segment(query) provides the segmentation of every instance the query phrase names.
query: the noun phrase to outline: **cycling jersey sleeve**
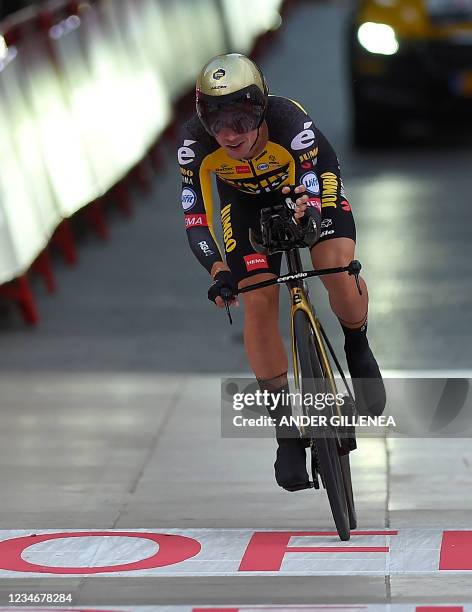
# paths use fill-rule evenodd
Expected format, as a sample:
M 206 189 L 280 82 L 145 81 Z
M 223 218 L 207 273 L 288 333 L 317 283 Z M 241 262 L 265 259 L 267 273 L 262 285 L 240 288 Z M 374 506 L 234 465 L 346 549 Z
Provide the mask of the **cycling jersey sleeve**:
M 345 196 L 344 188 L 341 176 L 340 167 L 335 151 L 329 142 L 319 129 L 315 127 L 315 133 L 318 144 L 318 152 L 316 166 L 316 170 L 320 184 L 320 193 L 322 210 L 332 207 L 336 208 L 340 206 L 345 210 L 350 210 L 349 204 Z
M 210 273 L 214 263 L 224 260 L 215 237 L 213 227 L 213 202 L 210 172 L 204 168 L 202 163 L 206 155 L 206 151 L 190 132 L 184 128 L 178 153 L 178 158 L 182 180 L 182 189 L 181 198 L 184 214 L 187 237 L 191 249 L 199 261 Z
M 302 106 L 297 101 L 286 99 L 279 99 L 278 104 L 281 124 L 284 130 L 283 135 L 285 146 L 292 156 L 294 164 L 294 174 L 290 179 L 296 186 L 304 185 L 309 198 L 305 214 L 314 218 L 319 225 L 321 218 L 321 206 L 320 187 L 316 169 L 319 146 L 315 127 L 311 118 Z
M 284 103 L 279 101 L 280 111 L 284 113 L 281 120 L 285 126 L 290 139 L 286 146 L 294 159 L 295 171 L 295 185 L 305 185 L 309 198 L 306 214 L 320 221 L 321 211 L 327 207 L 350 206 L 345 198 L 338 160 L 335 151 L 327 139 L 315 125 L 312 119 L 302 106 L 297 101 L 285 99 Z

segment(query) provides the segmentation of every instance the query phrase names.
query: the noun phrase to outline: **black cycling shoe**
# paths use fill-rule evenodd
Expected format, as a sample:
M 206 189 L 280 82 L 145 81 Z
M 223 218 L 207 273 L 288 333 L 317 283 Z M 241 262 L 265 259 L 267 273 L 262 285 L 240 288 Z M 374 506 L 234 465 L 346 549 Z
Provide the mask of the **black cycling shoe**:
M 368 345 L 359 351 L 350 350 L 345 347 L 348 367 L 352 379 L 356 401 L 356 408 L 358 413 L 362 415 L 380 416 L 384 411 L 386 403 L 386 394 L 384 385 L 380 371 L 376 360 L 369 346 Z
M 276 460 L 274 464 L 275 474 L 275 478 L 278 485 L 286 490 L 291 492 L 309 488 L 311 487 L 306 467 L 306 455 L 304 441 L 300 438 L 288 438 L 282 439 L 278 438 L 279 446 L 277 449 Z

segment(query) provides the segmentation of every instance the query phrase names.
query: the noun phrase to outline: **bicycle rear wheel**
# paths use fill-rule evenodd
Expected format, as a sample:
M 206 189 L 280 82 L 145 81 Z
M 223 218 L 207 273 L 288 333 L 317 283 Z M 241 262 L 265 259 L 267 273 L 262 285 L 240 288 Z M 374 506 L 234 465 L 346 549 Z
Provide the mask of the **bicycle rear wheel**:
M 350 539 L 350 520 L 346 495 L 346 490 L 341 461 L 338 450 L 338 443 L 336 437 L 315 437 L 314 440 L 319 468 L 323 483 L 326 490 L 336 528 L 341 540 L 346 541 Z M 324 376 L 316 348 L 316 341 L 312 330 L 311 323 L 306 313 L 301 310 L 296 310 L 294 318 L 294 331 L 301 377 L 302 389 L 303 393 L 311 393 L 314 397 L 315 393 L 325 393 Z

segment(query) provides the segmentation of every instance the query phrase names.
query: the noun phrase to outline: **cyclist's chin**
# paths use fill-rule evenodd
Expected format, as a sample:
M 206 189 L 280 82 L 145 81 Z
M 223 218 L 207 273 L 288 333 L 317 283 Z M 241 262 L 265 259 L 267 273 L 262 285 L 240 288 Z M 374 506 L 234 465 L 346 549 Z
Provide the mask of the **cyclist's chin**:
M 249 143 L 243 141 L 239 146 L 235 147 L 229 146 L 228 145 L 224 146 L 225 152 L 233 159 L 239 159 L 246 158 L 249 154 L 251 148 Z

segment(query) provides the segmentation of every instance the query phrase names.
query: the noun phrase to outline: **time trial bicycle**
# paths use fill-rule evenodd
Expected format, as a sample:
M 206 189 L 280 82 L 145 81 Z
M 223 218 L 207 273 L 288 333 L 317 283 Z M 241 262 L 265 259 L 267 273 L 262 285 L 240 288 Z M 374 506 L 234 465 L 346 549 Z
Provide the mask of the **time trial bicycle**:
M 305 271 L 302 264 L 299 249 L 307 246 L 303 239 L 303 231 L 296 227 L 292 209 L 285 204 L 261 209 L 261 234 L 250 230 L 250 239 L 256 251 L 268 254 L 284 251 L 288 273 L 283 275 L 239 289 L 240 294 L 274 285 L 286 284 L 290 294 L 291 304 L 290 318 L 292 363 L 296 390 L 304 396 L 329 393 L 336 398 L 342 397 L 341 401 L 336 400 L 328 410 L 332 416 L 353 418 L 355 411 L 355 400 L 335 352 L 310 300 L 306 279 L 331 274 L 346 273 L 353 276 L 360 294 L 359 274 L 362 266 L 357 260 L 350 261 L 349 266 Z M 349 453 L 356 448 L 354 427 L 342 425 L 343 419 L 336 420 L 329 418 L 323 427 L 301 427 L 300 432 L 310 450 L 312 479 L 309 484 L 310 488 L 319 489 L 321 484 L 326 491 L 337 532 L 342 541 L 350 540 L 350 531 L 358 527 L 352 487 Z M 331 362 L 334 364 L 342 380 L 347 394 L 339 394 Z M 229 303 L 232 295 L 222 292 L 227 312 L 231 322 Z M 303 414 L 308 417 L 314 414 L 314 408 L 302 403 Z M 332 425 L 333 420 L 341 425 Z

